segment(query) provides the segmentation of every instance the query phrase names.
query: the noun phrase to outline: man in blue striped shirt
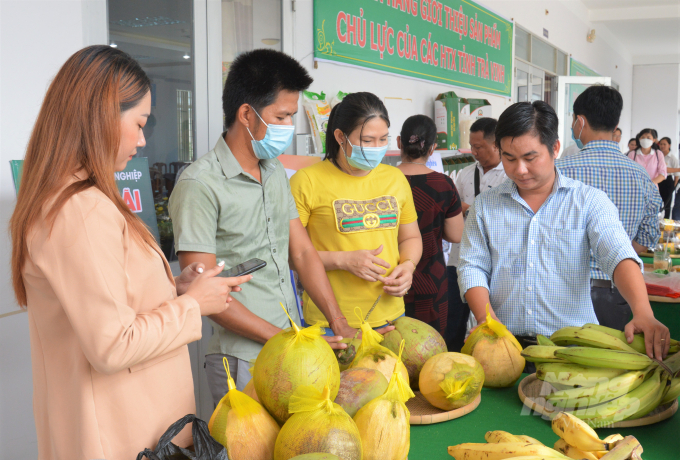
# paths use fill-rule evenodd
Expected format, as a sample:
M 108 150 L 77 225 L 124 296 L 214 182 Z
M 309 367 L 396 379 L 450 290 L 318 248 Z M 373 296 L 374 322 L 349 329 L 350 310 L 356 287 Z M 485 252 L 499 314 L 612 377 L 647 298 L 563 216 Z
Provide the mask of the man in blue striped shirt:
M 485 320 L 485 305 L 490 304 L 490 312 L 516 336 L 534 337 L 538 334 L 550 335 L 559 328 L 597 322 L 590 295 L 590 256 L 591 250 L 599 267 L 612 278 L 631 307 L 634 317 L 624 329 L 630 343 L 634 333 L 644 333 L 648 355 L 662 359 L 668 352 L 670 338 L 668 328 L 655 319 L 649 303 L 639 260 L 619 219 L 617 210 L 604 192 L 562 175 L 555 167 L 555 152 L 559 151 L 558 120 L 554 111 L 546 102 L 515 103 L 500 116 L 496 130 L 496 142 L 500 149 L 505 171 L 510 179 L 499 186 L 479 195 L 470 209 L 463 236 L 458 274 L 460 290 L 479 324 Z
M 624 100 L 615 88 L 603 86 L 591 86 L 575 99 L 573 108 L 572 133 L 577 144 L 581 143 L 581 151 L 574 155 L 557 161 L 556 166 L 562 174 L 603 191 L 618 209 L 619 217 L 634 249 L 639 253 L 655 246 L 659 237 L 658 213 L 662 203 L 658 188 L 652 181 L 644 168 L 621 153 L 617 142 L 613 140 L 614 132 L 619 122 Z M 595 258 L 590 259 L 591 297 L 598 320 L 602 324 L 622 331 L 630 319 L 631 309 L 616 287 L 612 284 L 611 279 L 598 265 Z

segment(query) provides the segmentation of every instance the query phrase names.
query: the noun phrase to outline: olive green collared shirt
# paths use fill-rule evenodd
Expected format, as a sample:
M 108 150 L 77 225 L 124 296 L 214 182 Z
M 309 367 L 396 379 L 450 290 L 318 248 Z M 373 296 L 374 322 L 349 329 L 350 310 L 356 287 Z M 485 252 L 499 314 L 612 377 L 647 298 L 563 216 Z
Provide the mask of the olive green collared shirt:
M 230 294 L 259 317 L 282 329 L 290 327 L 290 322 L 278 302 L 286 306 L 288 313 L 296 323 L 300 323 L 292 287 L 288 262 L 290 221 L 299 217 L 284 167 L 279 160 L 260 160 L 261 183 L 243 170 L 224 140 L 225 132 L 217 142 L 215 148 L 185 169 L 175 187 L 169 201 L 169 211 L 173 224 L 176 251 L 189 251 L 215 254 L 218 261 L 224 260 L 227 269 L 253 258 L 263 259 L 268 265 L 253 274 L 253 279 L 241 286 L 243 291 Z M 219 353 L 226 354 L 248 361 L 256 358 L 263 345 L 225 329 L 211 321 L 214 331 L 207 350 L 207 354 Z

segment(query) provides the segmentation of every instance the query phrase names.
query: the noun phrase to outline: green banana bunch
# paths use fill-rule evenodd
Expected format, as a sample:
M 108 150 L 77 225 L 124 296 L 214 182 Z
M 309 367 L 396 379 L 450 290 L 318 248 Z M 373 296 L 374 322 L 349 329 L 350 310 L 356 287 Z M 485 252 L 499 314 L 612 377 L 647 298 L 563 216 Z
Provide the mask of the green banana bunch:
M 662 400 L 660 405 L 664 405 L 669 403 L 680 397 L 680 377 L 674 377 L 670 382 L 668 391 Z
M 566 348 L 562 347 L 539 345 L 532 345 L 525 348 L 521 351 L 521 355 L 528 361 L 536 363 L 564 363 L 568 361 L 555 357 L 555 352 Z
M 589 388 L 576 388 L 568 390 L 560 391 L 547 395 L 546 399 L 552 403 L 556 408 L 586 408 L 607 402 L 625 395 L 639 386 L 643 383 L 647 372 L 643 371 L 632 371 L 598 384 Z
M 585 366 L 610 368 L 630 370 L 642 370 L 656 363 L 646 355 L 633 351 L 628 351 L 582 347 L 571 347 L 555 350 L 555 357 L 564 359 L 573 363 Z
M 657 397 L 646 404 L 641 406 L 635 413 L 627 418 L 627 420 L 632 420 L 644 417 L 657 408 L 661 403 L 668 391 L 670 386 L 669 385 L 670 381 L 666 372 L 659 369 L 661 373 L 660 382 L 660 389 L 657 394 Z
M 643 411 L 656 401 L 660 402 L 659 397 L 659 393 L 665 392 L 666 387 L 665 376 L 662 384 L 662 368 L 657 368 L 647 380 L 630 392 L 625 395 L 606 403 L 583 410 L 579 410 L 574 414 L 586 422 L 593 427 L 605 427 L 617 422 L 638 414 Z
M 597 329 L 591 328 L 569 327 L 564 327 L 555 332 L 549 339 L 559 346 L 574 345 L 633 352 L 638 352 L 627 344 L 624 336 L 624 340 Z
M 592 387 L 602 382 L 606 382 L 627 372 L 625 369 L 599 368 L 581 366 L 570 362 L 564 363 L 556 363 L 549 362 L 537 364 L 537 368 L 536 377 L 541 380 L 552 384 L 556 384 L 566 386 L 573 388 L 578 386 L 583 387 Z
M 627 343 L 627 339 L 624 332 L 619 330 L 600 325 L 592 324 L 593 323 L 588 323 L 583 326 L 584 329 L 591 329 L 598 330 L 605 333 L 615 337 L 626 343 Z M 639 353 L 646 354 L 646 349 L 645 342 L 643 334 L 635 334 L 634 339 L 632 343 L 628 345 Z

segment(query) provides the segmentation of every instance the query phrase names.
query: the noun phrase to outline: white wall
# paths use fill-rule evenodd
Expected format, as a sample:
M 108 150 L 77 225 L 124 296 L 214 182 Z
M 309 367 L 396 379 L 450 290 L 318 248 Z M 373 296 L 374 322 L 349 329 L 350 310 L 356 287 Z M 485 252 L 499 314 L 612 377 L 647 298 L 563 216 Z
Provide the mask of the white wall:
M 664 64 L 662 65 L 635 65 L 633 72 L 633 107 L 632 124 L 633 132 L 636 133 L 645 128 L 652 128 L 657 130 L 660 138 L 667 136 L 672 140 L 672 152 L 677 152 L 679 137 L 678 131 L 679 127 L 680 91 L 680 64 Z
M 587 31 L 592 27 L 588 20 L 588 10 L 577 0 L 527 0 L 523 1 L 507 0 L 481 0 L 481 4 L 502 15 L 514 19 L 517 24 L 539 36 L 543 37 L 543 28 L 548 29 L 551 43 L 605 76 L 609 76 L 619 84 L 624 100 L 624 110 L 620 124 L 625 136 L 630 130 L 630 121 L 632 90 L 632 70 L 631 57 L 601 25 L 596 28 L 598 37 L 593 44 L 586 42 Z M 312 23 L 312 0 L 296 0 L 296 12 L 290 20 L 294 28 L 294 35 L 289 37 L 284 33 L 284 50 L 291 54 L 307 68 L 315 81 L 310 89 L 333 94 L 339 90 L 348 91 L 370 91 L 381 97 L 397 97 L 413 99 L 413 114 L 420 113 L 433 116 L 433 99 L 440 93 L 453 90 L 462 97 L 475 97 L 488 99 L 493 105 L 493 117 L 497 118 L 512 101 L 507 98 L 425 81 L 414 80 L 375 72 L 367 69 L 342 66 L 325 62 L 318 62 L 318 69 L 313 69 L 313 51 L 314 41 Z M 303 115 L 299 113 L 297 123 L 300 132 L 310 132 Z M 284 5 L 284 14 L 291 8 Z M 286 38 L 293 41 L 292 45 L 286 42 Z
M 0 0 L 0 230 L 0 290 L 3 294 L 0 299 L 0 460 L 38 458 L 32 407 L 32 383 L 28 324 L 26 313 L 10 314 L 19 310 L 12 294 L 10 279 L 10 240 L 5 230 L 15 204 L 15 194 L 9 166 L 9 160 L 23 158 L 29 136 L 49 83 L 60 67 L 72 53 L 102 37 L 101 31 L 88 26 L 93 23 L 82 18 L 101 17 L 104 0 L 43 0 Z

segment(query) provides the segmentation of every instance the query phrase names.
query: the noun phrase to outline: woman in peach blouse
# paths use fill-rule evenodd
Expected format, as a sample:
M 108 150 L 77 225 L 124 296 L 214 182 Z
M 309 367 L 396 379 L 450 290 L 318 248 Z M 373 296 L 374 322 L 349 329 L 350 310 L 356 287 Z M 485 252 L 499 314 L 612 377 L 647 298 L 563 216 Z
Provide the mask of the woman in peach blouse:
M 228 307 L 229 292 L 252 277 L 215 278 L 223 266 L 206 271 L 199 263 L 188 267 L 174 280 L 166 260 L 143 222 L 129 210 L 117 191 L 113 172 L 123 170 L 138 148 L 145 145 L 142 129 L 150 113 L 150 80 L 132 57 L 108 46 L 94 46 L 78 51 L 64 64 L 49 87 L 27 148 L 16 209 L 11 220 L 13 286 L 18 303 L 28 309 L 34 388 L 34 410 L 40 460 L 130 460 L 145 448 L 154 448 L 162 433 L 179 418 L 196 410 L 187 344 L 201 338 L 201 316 L 220 313 Z M 185 446 L 191 443 L 191 430 L 184 430 L 174 441 Z

